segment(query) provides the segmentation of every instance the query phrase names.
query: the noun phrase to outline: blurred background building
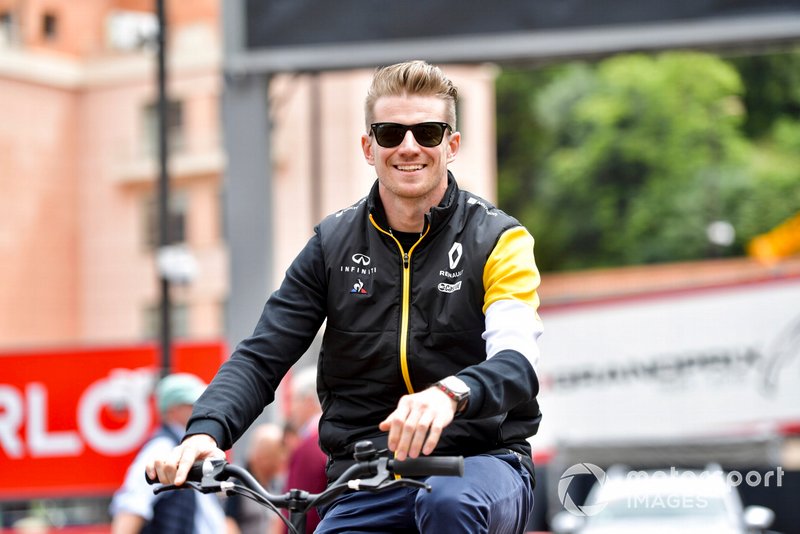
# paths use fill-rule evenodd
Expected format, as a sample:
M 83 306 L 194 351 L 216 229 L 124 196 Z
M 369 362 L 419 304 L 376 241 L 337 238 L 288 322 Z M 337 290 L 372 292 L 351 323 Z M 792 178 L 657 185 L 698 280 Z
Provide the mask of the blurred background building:
M 157 338 L 159 298 L 155 256 L 157 246 L 157 130 L 155 70 L 155 17 L 151 1 L 110 0 L 0 0 L 0 210 L 2 221 L 0 287 L 0 345 L 13 346 L 143 341 Z M 197 266 L 190 269 L 191 279 L 172 288 L 174 336 L 185 339 L 224 338 L 228 277 L 222 194 L 226 163 L 221 124 L 222 57 L 219 1 L 205 0 L 197 2 L 168 2 L 168 123 L 172 196 L 169 222 L 174 241 L 185 246 Z M 273 201 L 262 206 L 274 224 L 274 247 L 270 259 L 277 284 L 285 267 L 310 236 L 312 226 L 328 213 L 357 201 L 368 189 L 375 177 L 361 154 L 359 138 L 363 130 L 363 99 L 371 72 L 366 70 L 309 75 L 291 74 L 277 76 L 271 84 Z M 496 174 L 493 129 L 493 68 L 478 66 L 448 69 L 465 97 L 459 112 L 466 145 L 455 168 L 464 186 L 493 198 Z M 268 229 L 255 227 L 246 239 L 265 240 Z
M 156 23 L 150 1 L 5 1 L 0 4 L 0 83 L 2 126 L 0 131 L 3 229 L 2 253 L 7 259 L 0 268 L 0 341 L 7 346 L 143 340 L 156 336 L 158 297 L 153 253 L 158 243 L 155 194 L 157 131 L 154 38 Z M 219 126 L 220 52 L 217 2 L 171 3 L 170 82 L 169 141 L 174 157 L 171 163 L 174 191 L 170 223 L 176 240 L 189 246 L 199 265 L 196 282 L 178 291 L 175 314 L 176 332 L 184 336 L 219 336 L 226 284 L 219 196 L 224 163 Z

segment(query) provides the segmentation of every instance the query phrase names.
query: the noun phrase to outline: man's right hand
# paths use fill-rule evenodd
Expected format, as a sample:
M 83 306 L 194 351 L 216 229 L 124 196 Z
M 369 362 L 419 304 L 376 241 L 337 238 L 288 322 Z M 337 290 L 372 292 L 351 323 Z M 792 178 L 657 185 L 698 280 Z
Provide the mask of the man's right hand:
M 195 462 L 210 458 L 225 458 L 224 452 L 218 448 L 216 441 L 210 436 L 206 434 L 197 434 L 188 437 L 180 444 L 172 449 L 170 453 L 165 457 L 150 459 L 146 467 L 147 475 L 152 479 L 157 479 L 163 484 L 174 484 L 180 486 L 185 482 L 190 469 Z

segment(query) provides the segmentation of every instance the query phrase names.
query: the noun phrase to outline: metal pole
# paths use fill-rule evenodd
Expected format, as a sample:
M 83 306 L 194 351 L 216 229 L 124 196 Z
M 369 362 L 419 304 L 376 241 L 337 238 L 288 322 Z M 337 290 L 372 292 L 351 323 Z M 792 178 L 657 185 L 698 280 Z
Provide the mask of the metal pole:
M 159 169 L 158 192 L 159 244 L 158 253 L 162 252 L 171 242 L 169 219 L 170 189 L 168 169 L 168 102 L 166 86 L 166 54 L 167 26 L 165 14 L 165 0 L 156 0 L 156 8 L 158 23 L 157 50 L 158 121 L 158 141 Z M 161 372 L 162 376 L 169 374 L 171 369 L 171 341 L 172 343 L 170 284 L 167 274 L 159 269 L 160 285 L 160 328 Z
M 227 69 L 230 61 L 245 51 L 244 38 L 246 31 L 245 0 L 226 0 L 220 3 L 223 14 L 224 36 L 224 81 L 222 99 L 223 140 L 227 157 L 224 180 L 224 199 L 225 237 L 229 253 L 229 290 L 226 311 L 226 339 L 231 349 L 243 339 L 251 335 L 264 305 L 264 299 L 274 288 L 272 284 L 272 261 L 274 246 L 274 223 L 272 217 L 272 176 L 270 131 L 269 94 L 270 76 L 264 73 L 248 74 L 244 73 L 230 74 Z M 233 445 L 233 458 L 246 458 L 250 431 L 256 423 Z M 276 402 L 264 409 L 256 422 L 276 421 Z
M 309 129 L 311 141 L 310 164 L 311 200 L 310 219 L 311 229 L 322 219 L 322 156 L 322 133 L 321 122 L 322 118 L 321 103 L 321 77 L 319 71 L 310 72 L 310 120 Z

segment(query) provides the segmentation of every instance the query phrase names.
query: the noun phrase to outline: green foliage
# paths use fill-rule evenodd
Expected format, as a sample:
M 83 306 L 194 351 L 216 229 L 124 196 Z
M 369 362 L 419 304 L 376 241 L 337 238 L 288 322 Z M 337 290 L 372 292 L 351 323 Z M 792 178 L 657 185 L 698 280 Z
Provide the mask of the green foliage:
M 719 254 L 741 254 L 749 238 L 768 229 L 758 211 L 768 209 L 778 218 L 790 216 L 798 205 L 796 156 L 800 140 L 800 125 L 790 120 L 777 121 L 768 143 L 756 144 L 744 134 L 746 82 L 732 64 L 707 53 L 669 52 L 656 55 L 619 55 L 596 64 L 572 63 L 538 71 L 504 71 L 497 85 L 499 184 L 500 206 L 523 221 L 537 237 L 537 259 L 543 271 L 695 259 Z M 715 220 L 732 221 L 738 234 L 733 245 L 724 249 L 710 243 L 705 230 Z
M 759 143 L 756 156 L 751 163 L 751 185 L 731 207 L 732 218 L 736 223 L 739 245 L 744 246 L 749 239 L 778 225 L 798 212 L 800 204 L 800 122 L 781 118 L 770 134 Z
M 775 123 L 783 117 L 800 117 L 800 52 L 740 56 L 729 60 L 747 82 L 744 101 L 747 112 L 747 119 L 744 126 L 745 131 L 750 138 L 761 138 L 769 135 Z

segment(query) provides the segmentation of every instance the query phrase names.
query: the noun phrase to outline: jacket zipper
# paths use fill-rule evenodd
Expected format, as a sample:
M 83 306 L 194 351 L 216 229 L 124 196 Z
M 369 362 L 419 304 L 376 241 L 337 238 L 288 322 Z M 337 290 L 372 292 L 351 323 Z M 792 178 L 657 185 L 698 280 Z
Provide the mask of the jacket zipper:
M 415 393 L 412 385 L 408 366 L 408 330 L 410 299 L 410 257 L 416 247 L 422 239 L 428 232 L 430 228 L 428 224 L 424 232 L 408 252 L 405 252 L 399 241 L 391 232 L 387 232 L 378 225 L 371 214 L 369 218 L 374 227 L 379 231 L 387 235 L 393 239 L 397 245 L 402 255 L 403 277 L 401 312 L 400 339 L 399 352 L 401 373 L 408 392 Z

